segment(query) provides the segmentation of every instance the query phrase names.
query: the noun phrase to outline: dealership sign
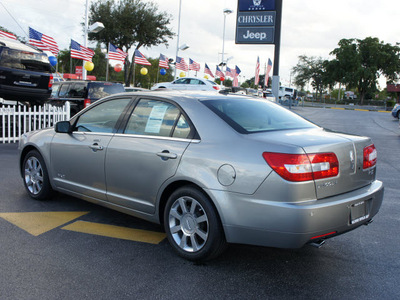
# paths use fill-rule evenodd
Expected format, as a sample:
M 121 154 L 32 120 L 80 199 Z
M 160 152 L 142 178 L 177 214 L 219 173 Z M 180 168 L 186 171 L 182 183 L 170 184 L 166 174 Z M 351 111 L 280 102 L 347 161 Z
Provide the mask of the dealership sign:
M 275 0 L 238 0 L 237 24 L 236 31 L 236 44 L 273 44 L 274 42 L 276 19 Z

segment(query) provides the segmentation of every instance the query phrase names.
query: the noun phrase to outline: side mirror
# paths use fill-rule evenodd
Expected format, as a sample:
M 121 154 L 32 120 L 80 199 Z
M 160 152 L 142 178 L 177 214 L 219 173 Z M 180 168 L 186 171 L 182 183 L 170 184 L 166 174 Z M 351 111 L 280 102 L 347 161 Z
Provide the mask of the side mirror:
M 57 122 L 55 126 L 55 131 L 58 133 L 72 133 L 72 127 L 69 121 L 59 121 L 61 122 Z

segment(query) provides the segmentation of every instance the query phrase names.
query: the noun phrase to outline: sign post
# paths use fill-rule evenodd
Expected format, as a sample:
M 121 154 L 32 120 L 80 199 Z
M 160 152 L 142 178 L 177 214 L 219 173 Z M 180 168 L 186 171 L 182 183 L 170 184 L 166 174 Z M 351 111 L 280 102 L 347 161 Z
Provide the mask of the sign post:
M 272 85 L 272 89 L 273 93 L 278 100 L 279 96 L 279 61 L 280 51 L 281 29 L 282 7 L 282 0 L 238 0 L 237 21 L 235 44 L 275 44 L 274 55 L 274 61 Z

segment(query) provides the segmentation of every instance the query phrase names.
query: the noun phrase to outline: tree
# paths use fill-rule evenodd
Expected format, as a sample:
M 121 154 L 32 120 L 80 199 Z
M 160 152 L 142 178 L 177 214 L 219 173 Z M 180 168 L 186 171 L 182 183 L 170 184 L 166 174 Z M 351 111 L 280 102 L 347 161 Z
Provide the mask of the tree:
M 338 42 L 339 47 L 333 50 L 330 54 L 335 55 L 335 59 L 330 62 L 328 68 L 332 78 L 341 83 L 346 84 L 347 88 L 357 88 L 360 98 L 361 105 L 367 94 L 374 94 L 377 90 L 377 80 L 382 75 L 386 77 L 389 82 L 397 79 L 400 72 L 400 58 L 399 60 L 400 48 L 398 45 L 394 46 L 380 42 L 378 38 L 367 37 L 363 40 L 359 39 L 343 39 Z
M 91 4 L 89 22 L 93 23 L 97 21 L 104 23 L 105 29 L 96 34 L 92 33 L 89 34 L 89 39 L 98 41 L 106 45 L 110 42 L 127 53 L 133 46 L 136 50 L 143 46 L 148 47 L 163 44 L 168 45 L 168 39 L 172 38 L 175 34 L 167 27 L 170 23 L 170 16 L 164 12 L 159 13 L 155 4 L 151 2 L 144 2 L 141 0 L 122 0 L 118 1 L 114 0 L 99 0 Z M 125 76 L 124 81 L 128 87 L 133 77 L 133 65 L 127 56 L 125 63 Z M 133 62 L 134 54 L 131 61 Z
M 318 99 L 318 94 L 322 95 L 325 88 L 329 85 L 329 81 L 326 72 L 326 68 L 327 62 L 320 57 L 319 58 L 313 57 L 308 57 L 304 55 L 299 56 L 299 60 L 298 64 L 294 67 L 292 69 L 293 74 L 295 75 L 294 80 L 295 85 L 303 89 L 310 80 L 311 84 L 316 91 L 317 97 Z

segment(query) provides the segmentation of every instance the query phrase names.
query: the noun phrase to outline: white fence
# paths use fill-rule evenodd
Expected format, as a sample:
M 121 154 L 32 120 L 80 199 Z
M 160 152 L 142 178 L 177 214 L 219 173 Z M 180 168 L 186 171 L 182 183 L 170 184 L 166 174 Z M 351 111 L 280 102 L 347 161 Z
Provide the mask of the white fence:
M 69 102 L 66 102 L 65 106 L 61 107 L 49 106 L 51 105 L 29 107 L 18 105 L 11 105 L 0 107 L 0 122 L 1 130 L 0 143 L 15 143 L 19 141 L 19 137 L 23 134 L 30 131 L 53 126 L 56 122 L 70 119 L 70 106 Z

